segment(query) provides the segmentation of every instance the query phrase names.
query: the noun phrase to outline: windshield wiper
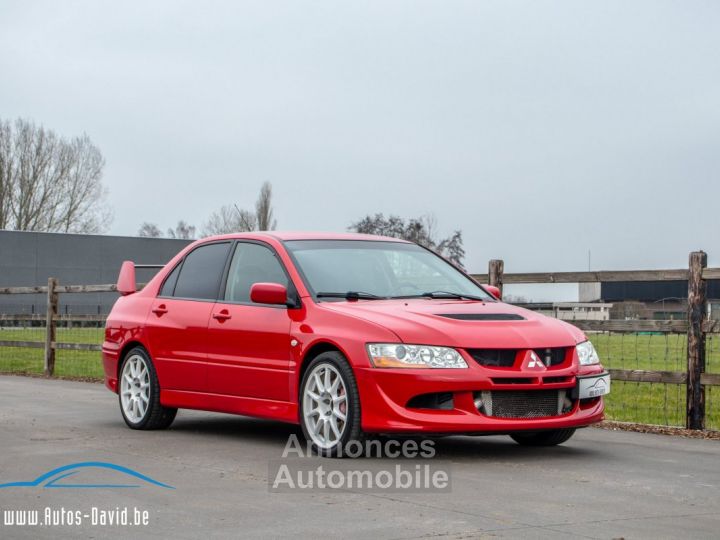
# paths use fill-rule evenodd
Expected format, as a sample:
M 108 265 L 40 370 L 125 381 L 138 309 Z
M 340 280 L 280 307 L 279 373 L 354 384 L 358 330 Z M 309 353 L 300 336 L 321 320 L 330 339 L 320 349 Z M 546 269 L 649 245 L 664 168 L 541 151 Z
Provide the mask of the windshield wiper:
M 445 291 L 433 291 L 414 295 L 398 296 L 392 298 L 421 298 L 444 299 L 466 299 L 480 301 L 493 301 L 490 299 L 468 294 Z
M 358 291 L 348 291 L 343 293 L 337 292 L 319 292 L 314 295 L 318 298 L 342 298 L 350 300 L 356 300 L 360 299 L 367 300 L 371 300 L 386 299 L 387 297 L 375 295 L 375 294 Z

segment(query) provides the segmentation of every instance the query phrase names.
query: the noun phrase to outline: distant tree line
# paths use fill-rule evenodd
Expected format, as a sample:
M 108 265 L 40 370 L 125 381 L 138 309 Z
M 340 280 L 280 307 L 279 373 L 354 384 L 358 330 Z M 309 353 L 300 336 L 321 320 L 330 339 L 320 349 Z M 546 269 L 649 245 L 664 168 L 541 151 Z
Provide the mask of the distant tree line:
M 0 229 L 73 233 L 100 233 L 107 230 L 112 220 L 112 213 L 106 203 L 107 191 L 102 182 L 104 159 L 100 151 L 86 134 L 69 138 L 59 136 L 53 131 L 22 118 L 12 122 L 0 118 Z M 377 213 L 366 216 L 350 225 L 349 229 L 357 232 L 405 239 L 433 249 L 460 267 L 465 256 L 461 231 L 457 230 L 444 239 L 438 236 L 434 216 L 405 219 L 397 216 Z M 272 185 L 265 181 L 253 209 L 244 209 L 235 204 L 224 205 L 210 215 L 200 230 L 203 236 L 252 231 L 274 230 L 277 225 L 272 204 Z M 175 226 L 164 231 L 155 223 L 145 221 L 137 232 L 140 237 L 196 238 L 197 227 L 181 219 Z
M 438 236 L 435 217 L 429 215 L 406 219 L 393 215 L 386 216 L 379 213 L 365 217 L 350 225 L 349 230 L 361 233 L 399 238 L 418 243 L 435 251 L 456 265 L 462 268 L 465 253 L 461 231 L 457 230 L 444 239 Z M 276 226 L 272 204 L 272 185 L 266 181 L 262 187 L 254 210 L 241 209 L 236 205 L 225 205 L 211 215 L 201 231 L 203 236 L 267 230 L 275 230 Z M 196 227 L 180 220 L 175 228 L 168 229 L 166 236 L 170 238 L 195 239 Z M 144 222 L 137 234 L 144 237 L 160 237 L 165 236 L 157 224 Z
M 224 205 L 218 210 L 212 213 L 202 229 L 202 235 L 206 236 L 226 234 L 237 232 L 264 231 L 275 230 L 277 223 L 272 205 L 272 185 L 266 181 L 261 188 L 254 210 L 241 209 L 235 204 Z M 196 227 L 182 220 L 177 223 L 176 227 L 167 230 L 167 238 L 194 239 L 196 234 Z M 145 237 L 164 237 L 163 232 L 156 223 L 143 222 L 138 232 L 138 236 Z
M 456 265 L 462 268 L 465 253 L 461 231 L 456 230 L 449 237 L 443 238 L 438 237 L 436 221 L 432 215 L 406 219 L 393 215 L 386 216 L 380 212 L 373 215 L 368 215 L 351 225 L 349 229 L 355 232 L 403 239 L 417 243 L 435 251 Z

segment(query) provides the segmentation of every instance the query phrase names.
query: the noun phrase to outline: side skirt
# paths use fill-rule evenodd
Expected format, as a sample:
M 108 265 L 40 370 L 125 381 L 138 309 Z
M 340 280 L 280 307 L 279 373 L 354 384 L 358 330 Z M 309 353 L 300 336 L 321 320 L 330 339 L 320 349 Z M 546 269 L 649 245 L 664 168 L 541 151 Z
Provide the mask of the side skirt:
M 161 404 L 166 407 L 192 409 L 235 414 L 282 421 L 298 425 L 298 405 L 294 403 L 246 397 L 177 390 L 161 390 Z

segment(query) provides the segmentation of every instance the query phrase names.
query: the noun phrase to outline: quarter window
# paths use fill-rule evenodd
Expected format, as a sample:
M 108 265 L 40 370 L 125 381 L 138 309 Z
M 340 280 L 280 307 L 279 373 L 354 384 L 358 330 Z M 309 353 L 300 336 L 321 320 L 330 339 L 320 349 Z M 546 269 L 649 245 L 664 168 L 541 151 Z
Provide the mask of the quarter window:
M 230 245 L 230 243 L 225 242 L 205 245 L 196 248 L 186 256 L 182 264 L 175 288 L 174 297 L 207 300 L 216 300 Z
M 160 291 L 159 296 L 173 296 L 175 287 L 178 277 L 182 263 L 178 263 L 172 271 L 165 280 Z
M 250 289 L 253 284 L 260 282 L 278 283 L 287 287 L 289 282 L 280 262 L 273 251 L 266 247 L 255 243 L 238 243 L 230 266 L 224 298 L 230 302 L 250 303 Z

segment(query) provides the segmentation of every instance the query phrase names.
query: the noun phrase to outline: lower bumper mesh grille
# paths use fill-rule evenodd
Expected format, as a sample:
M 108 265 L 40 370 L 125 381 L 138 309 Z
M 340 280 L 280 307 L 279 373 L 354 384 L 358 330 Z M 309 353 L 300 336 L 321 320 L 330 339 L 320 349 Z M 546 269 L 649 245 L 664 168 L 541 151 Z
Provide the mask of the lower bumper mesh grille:
M 481 391 L 476 397 L 476 403 L 480 412 L 488 416 L 502 418 L 537 418 L 561 415 L 571 409 L 572 404 L 568 398 L 566 390 L 530 390 L 528 391 Z

